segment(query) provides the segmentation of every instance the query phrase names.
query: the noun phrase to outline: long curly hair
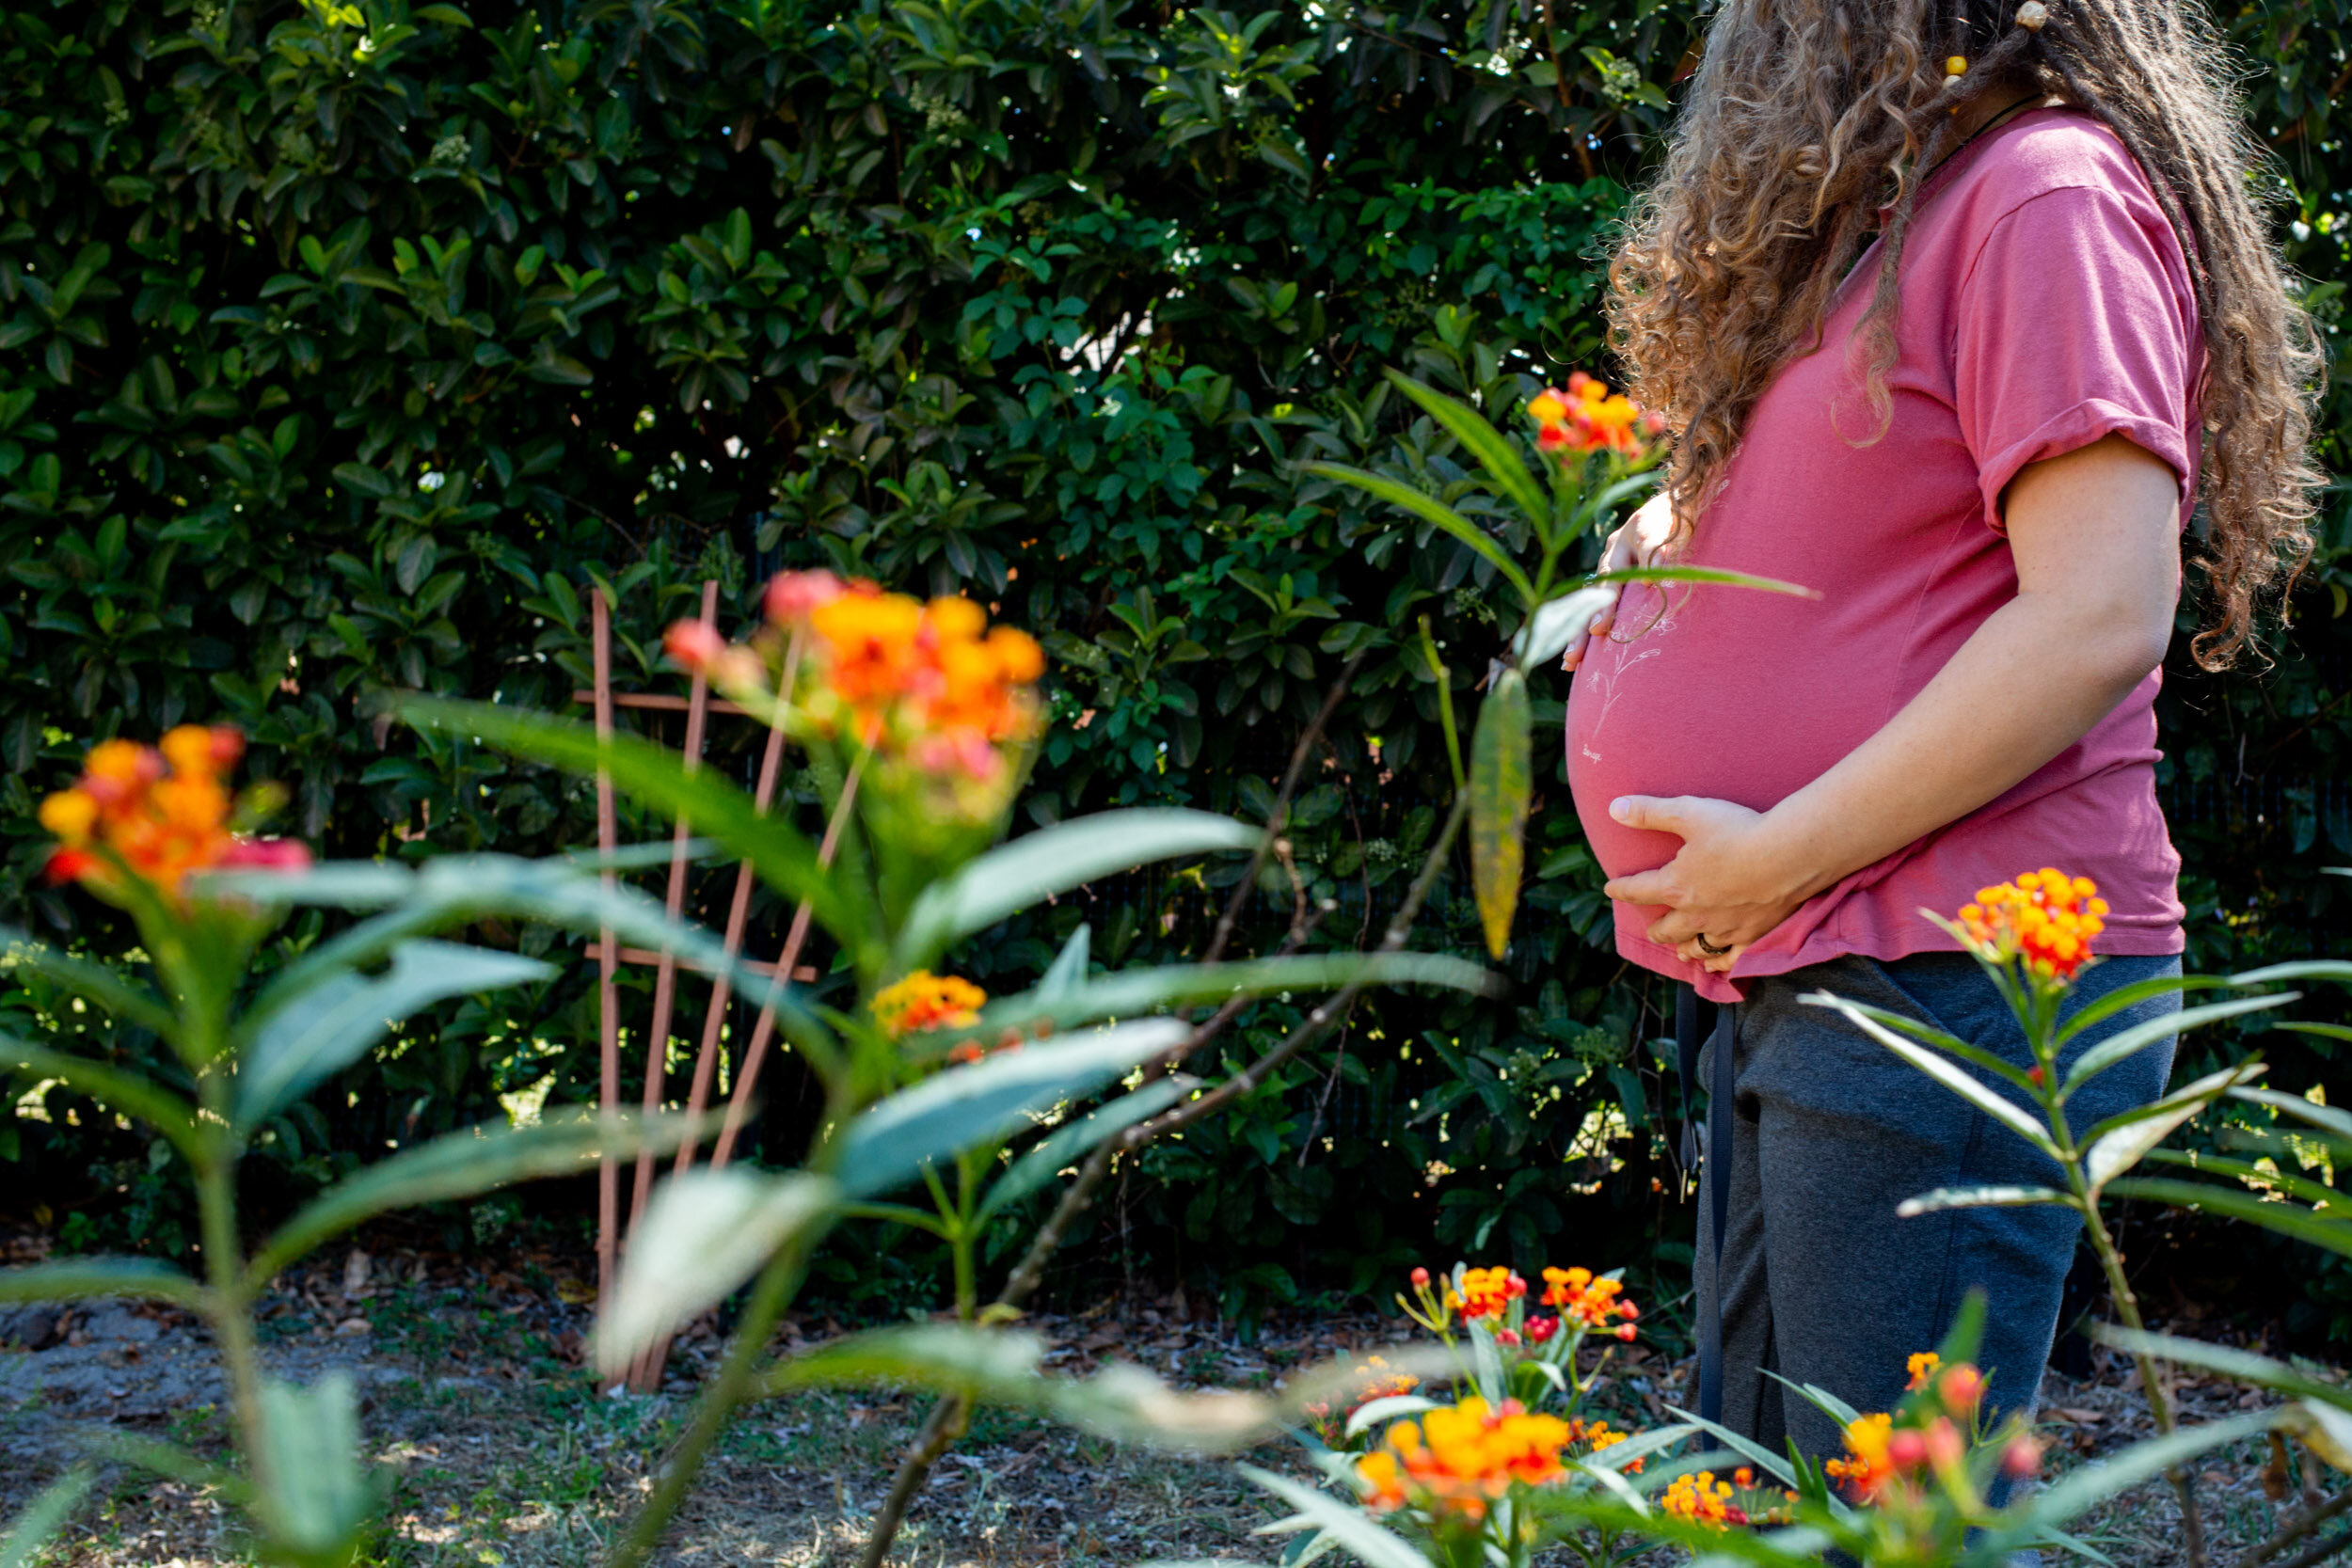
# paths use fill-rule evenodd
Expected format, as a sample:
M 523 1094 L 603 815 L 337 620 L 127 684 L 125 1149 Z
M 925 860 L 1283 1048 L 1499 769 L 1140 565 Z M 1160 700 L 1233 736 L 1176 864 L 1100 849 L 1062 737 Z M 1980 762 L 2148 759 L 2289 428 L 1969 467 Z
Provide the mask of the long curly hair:
M 2188 255 L 2204 337 L 2201 562 L 2214 603 L 2194 651 L 2206 668 L 2226 666 L 2253 636 L 2257 604 L 2309 559 L 2315 469 L 2306 453 L 2322 363 L 2311 320 L 2290 293 L 2267 226 L 2248 194 L 2260 159 L 2236 105 L 2220 40 L 2194 0 L 2036 0 L 2020 20 L 2019 0 L 1726 0 L 1713 24 L 1662 169 L 1635 204 L 1610 272 L 1610 325 L 1636 395 L 1677 431 L 1666 479 L 1680 518 L 1700 520 L 1758 398 L 1786 361 L 1819 345 L 1833 292 L 1869 242 L 1883 239 L 1884 261 L 1856 343 L 1880 436 L 1892 409 L 1883 378 L 1894 363 L 1898 269 L 1922 176 L 1957 145 L 1953 110 L 1989 94 L 2042 90 L 2098 116 L 2138 161 Z M 1968 66 L 1947 80 L 1947 55 Z

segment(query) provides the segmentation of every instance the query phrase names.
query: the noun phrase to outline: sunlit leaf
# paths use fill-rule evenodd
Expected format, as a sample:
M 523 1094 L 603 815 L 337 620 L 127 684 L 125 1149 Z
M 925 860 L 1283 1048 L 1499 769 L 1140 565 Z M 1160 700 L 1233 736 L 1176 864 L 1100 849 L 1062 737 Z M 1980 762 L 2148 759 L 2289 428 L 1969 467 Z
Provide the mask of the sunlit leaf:
M 1950 1210 L 1981 1207 L 2016 1207 L 2072 1202 L 2067 1194 L 2051 1188 L 2033 1186 L 1980 1186 L 1968 1188 L 1945 1188 L 1907 1199 L 1898 1205 L 1898 1216 L 1906 1218 Z
M 1871 1037 L 1928 1076 L 1990 1116 L 2055 1160 L 2059 1154 L 2047 1131 L 2021 1107 L 1968 1075 L 1957 1064 L 1934 1051 L 1899 1037 L 1860 1006 L 1822 992 L 1804 999 L 1840 1011 Z
M 194 1154 L 198 1148 L 197 1109 L 192 1103 L 137 1072 L 0 1036 L 0 1068 L 12 1069 L 32 1076 L 57 1080 L 119 1113 L 141 1120 L 165 1135 L 184 1153 Z
M 2103 1040 L 2084 1052 L 2068 1071 L 2063 1085 L 2070 1092 L 2091 1078 L 2153 1044 L 2208 1023 L 2259 1010 L 2278 1007 L 2298 999 L 2299 992 L 2237 998 L 2186 1008 L 2140 1022 Z

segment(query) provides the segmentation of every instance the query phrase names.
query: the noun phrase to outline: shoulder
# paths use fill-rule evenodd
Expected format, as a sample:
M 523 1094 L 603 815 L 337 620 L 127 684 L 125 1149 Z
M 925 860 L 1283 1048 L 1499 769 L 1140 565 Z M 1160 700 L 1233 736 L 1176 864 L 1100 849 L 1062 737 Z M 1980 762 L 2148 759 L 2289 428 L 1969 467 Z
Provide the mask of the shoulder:
M 2162 209 L 2145 173 L 2114 131 L 2091 113 L 2070 107 L 2035 109 L 1994 130 L 1955 175 L 1944 203 L 1967 229 L 1988 230 L 2026 204 L 2064 194 L 2070 202 L 2103 208 L 2142 222 L 2167 223 Z

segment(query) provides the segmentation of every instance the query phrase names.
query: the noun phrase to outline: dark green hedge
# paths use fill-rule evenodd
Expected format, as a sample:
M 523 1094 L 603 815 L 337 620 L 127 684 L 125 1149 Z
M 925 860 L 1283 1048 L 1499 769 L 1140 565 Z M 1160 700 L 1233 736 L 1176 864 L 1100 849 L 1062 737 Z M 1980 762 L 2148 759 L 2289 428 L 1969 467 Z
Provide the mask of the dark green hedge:
M 1 901 L 56 939 L 109 941 L 96 907 L 38 885 L 33 806 L 93 737 L 200 717 L 238 721 L 294 795 L 293 827 L 337 856 L 480 847 L 541 853 L 594 836 L 581 788 L 389 726 L 386 696 L 418 688 L 561 707 L 586 679 L 584 593 L 599 581 L 618 596 L 623 684 L 660 685 L 654 637 L 714 575 L 735 606 L 776 564 L 829 562 L 923 592 L 971 591 L 1044 636 L 1057 659 L 1056 720 L 1031 810 L 1042 818 L 1140 799 L 1261 807 L 1299 727 L 1347 657 L 1366 657 L 1305 794 L 1293 832 L 1333 942 L 1354 942 L 1424 834 L 1442 784 L 1434 689 L 1406 653 L 1419 615 L 1455 649 L 1459 705 L 1506 626 L 1470 556 L 1298 471 L 1323 456 L 1455 483 L 1451 446 L 1380 392 L 1393 363 L 1504 411 L 1535 382 L 1599 362 L 1594 259 L 1661 120 L 1694 25 L 1688 1 L 1283 6 L 1256 15 L 1097 0 L 612 0 L 457 6 L 296 0 L 7 0 L 0 9 L 0 746 Z M 1485 1015 L 1392 999 L 1220 1128 L 1152 1156 L 1115 1210 L 1123 1267 L 1207 1271 L 1237 1293 L 1359 1285 L 1439 1230 L 1447 1246 L 1636 1250 L 1679 1227 L 1645 1139 L 1608 1139 L 1599 1108 L 1642 1127 L 1658 1110 L 1655 998 L 1600 950 L 1597 883 L 1556 783 L 1537 812 L 1539 881 L 1512 961 L 1519 1006 Z M 2166 711 L 2205 961 L 2343 942 L 2347 924 L 2327 857 L 2351 859 L 2340 507 L 2277 671 L 2176 684 Z M 578 1094 L 594 1003 L 574 975 L 531 1004 L 430 1019 L 279 1131 L 289 1185 L 418 1127 L 467 1122 L 546 1074 Z M 2345 60 L 2344 3 L 2248 8 L 2233 28 L 2267 63 L 2260 112 L 2305 203 L 2297 257 L 2319 278 L 2342 276 L 2329 90 Z M 1143 879 L 1029 917 L 971 958 L 976 974 L 1018 971 L 1083 916 L 1114 958 L 1184 946 L 1212 891 Z M 144 1209 L 146 1150 L 117 1144 L 99 1167 L 126 1208 L 88 1205 L 93 1141 L 57 1117 L 19 1126 L 22 1187 L 170 1245 L 168 1215 Z M 1469 942 L 1468 918 L 1446 905 L 1427 940 Z M 2301 1044 L 2280 1057 L 2297 1084 L 2324 1066 Z M 723 725 L 714 748 L 740 767 L 751 739 Z M 1264 902 L 1257 943 L 1287 918 L 1286 893 Z

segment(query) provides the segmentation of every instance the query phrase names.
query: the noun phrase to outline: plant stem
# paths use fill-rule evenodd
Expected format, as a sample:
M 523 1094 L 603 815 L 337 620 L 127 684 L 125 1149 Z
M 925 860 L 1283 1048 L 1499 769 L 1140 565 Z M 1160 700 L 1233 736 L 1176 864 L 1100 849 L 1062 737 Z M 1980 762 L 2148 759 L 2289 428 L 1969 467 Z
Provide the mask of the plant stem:
M 2144 1324 L 2122 1266 L 2122 1260 L 2093 1202 L 2085 1204 L 2087 1234 L 2106 1275 L 2115 1313 L 2123 1325 L 2137 1333 L 2144 1332 Z M 2185 1465 L 2168 1473 L 2181 1506 L 2185 1546 L 2189 1568 L 2203 1568 L 2205 1557 L 2201 1522 L 2190 1473 Z M 2174 1417 L 2153 1359 L 2144 1354 L 2134 1356 L 2158 1433 L 2168 1435 L 2175 1430 Z
M 255 1495 L 265 1503 L 270 1494 L 260 1361 L 249 1315 L 250 1297 L 240 1243 L 235 1198 L 235 1160 L 225 1131 L 205 1128 L 211 1147 L 195 1169 L 209 1292 L 206 1310 L 230 1385 L 232 1401 Z
M 2347 1488 L 2316 1507 L 2309 1508 L 2269 1538 L 2239 1560 L 2236 1568 L 2257 1568 L 2352 1507 L 2352 1488 Z
M 646 1503 L 609 1560 L 611 1568 L 643 1568 L 660 1544 L 666 1528 L 686 1497 L 710 1449 L 754 1387 L 754 1370 L 774 1326 L 797 1288 L 809 1243 L 804 1231 L 780 1249 L 759 1275 L 716 1379 L 698 1402 L 692 1422 L 672 1453 Z

